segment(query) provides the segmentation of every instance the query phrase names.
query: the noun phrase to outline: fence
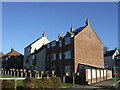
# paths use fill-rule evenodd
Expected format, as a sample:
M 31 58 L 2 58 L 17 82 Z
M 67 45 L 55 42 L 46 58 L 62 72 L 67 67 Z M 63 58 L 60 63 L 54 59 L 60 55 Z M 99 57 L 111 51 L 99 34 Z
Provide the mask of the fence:
M 99 82 L 104 80 L 111 79 L 112 77 L 112 70 L 106 69 L 81 69 L 80 75 L 78 77 L 77 75 L 71 76 L 64 76 L 66 75 L 61 76 L 63 83 L 68 82 L 66 83 L 71 83 L 76 84 L 74 83 L 81 84 L 90 84 Z M 15 70 L 14 69 L 8 70 L 4 70 L 4 68 L 1 72 L 0 70 L 0 74 L 10 75 L 14 76 L 25 77 L 30 77 L 41 78 L 45 76 L 46 77 L 54 77 L 56 76 L 54 71 L 48 72 L 50 71 L 44 71 L 46 72 L 40 71 L 34 71 L 22 69 L 18 70 L 19 69 Z

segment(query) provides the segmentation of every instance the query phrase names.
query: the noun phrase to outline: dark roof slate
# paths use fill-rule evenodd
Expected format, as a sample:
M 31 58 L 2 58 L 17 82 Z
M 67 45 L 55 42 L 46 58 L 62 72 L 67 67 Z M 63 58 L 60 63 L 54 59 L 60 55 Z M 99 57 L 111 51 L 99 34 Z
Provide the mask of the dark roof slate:
M 107 51 L 104 55 L 104 57 L 111 56 L 115 53 L 116 50 L 109 50 L 111 51 Z

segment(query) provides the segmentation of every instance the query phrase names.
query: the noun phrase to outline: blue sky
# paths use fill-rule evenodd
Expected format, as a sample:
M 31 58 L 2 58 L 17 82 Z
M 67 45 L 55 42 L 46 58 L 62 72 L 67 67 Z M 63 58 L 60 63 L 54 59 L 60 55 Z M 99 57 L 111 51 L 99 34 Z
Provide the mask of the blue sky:
M 34 3 L 32 2 L 20 2 L 16 3 L 10 2 L 12 3 L 7 2 L 5 3 L 4 1 L 2 8 L 2 25 L 3 45 L 3 52 L 5 53 L 9 52 L 11 48 L 13 48 L 19 52 L 23 54 L 24 50 L 24 48 L 35 40 L 42 36 L 42 32 L 46 32 L 47 36 L 47 38 L 51 41 L 55 39 L 57 39 L 58 34 L 64 35 L 70 28 L 72 25 L 76 29 L 85 25 L 85 22 L 86 18 L 90 18 L 91 25 L 94 30 L 98 35 L 104 44 L 104 46 L 106 46 L 110 48 L 108 49 L 113 49 L 118 46 L 118 7 L 117 3 L 109 2 L 95 2 L 97 3 L 89 2 L 91 3 L 85 2 L 86 3 L 79 2 L 73 3 L 75 2 L 61 2 L 55 3 L 51 2 L 47 3 L 39 2 Z

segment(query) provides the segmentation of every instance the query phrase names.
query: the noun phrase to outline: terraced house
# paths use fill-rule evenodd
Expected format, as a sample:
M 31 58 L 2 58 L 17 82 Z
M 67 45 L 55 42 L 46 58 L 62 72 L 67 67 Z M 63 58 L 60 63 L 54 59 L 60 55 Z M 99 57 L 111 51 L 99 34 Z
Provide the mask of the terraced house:
M 44 33 L 43 32 L 42 37 L 39 38 L 30 44 L 26 47 L 25 46 L 24 53 L 24 61 L 23 62 L 24 64 L 23 68 L 26 69 L 36 70 L 41 71 L 45 71 L 45 65 L 46 67 L 45 63 L 46 64 L 45 60 L 46 62 L 46 49 L 45 45 L 50 42 L 49 41 L 46 37 L 46 34 Z
M 56 71 L 56 74 L 61 75 L 68 73 L 68 75 L 73 75 L 71 74 L 77 73 L 79 74 L 83 68 L 104 68 L 104 64 L 103 49 L 103 44 L 99 37 L 98 36 L 94 31 L 90 25 L 90 23 L 88 19 L 86 21 L 86 25 L 75 30 L 74 29 L 72 26 L 70 29 L 71 30 L 67 32 L 65 36 L 62 36 L 58 35 L 58 39 L 51 42 L 47 44 L 46 48 L 46 70 L 49 71 Z

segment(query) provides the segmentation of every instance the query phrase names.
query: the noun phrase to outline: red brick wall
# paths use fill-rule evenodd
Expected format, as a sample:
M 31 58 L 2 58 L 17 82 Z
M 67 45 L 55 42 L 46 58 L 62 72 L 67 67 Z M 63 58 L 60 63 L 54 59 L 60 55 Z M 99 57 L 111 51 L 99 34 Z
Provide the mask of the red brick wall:
M 87 26 L 83 29 L 85 30 L 83 30 L 77 34 L 74 38 L 74 57 L 75 55 L 74 59 L 75 63 L 74 62 L 75 68 L 75 72 L 76 72 L 78 65 L 78 63 L 85 64 L 98 67 L 103 68 L 104 66 L 103 51 L 103 45 L 101 41 L 93 30 L 90 26 Z

